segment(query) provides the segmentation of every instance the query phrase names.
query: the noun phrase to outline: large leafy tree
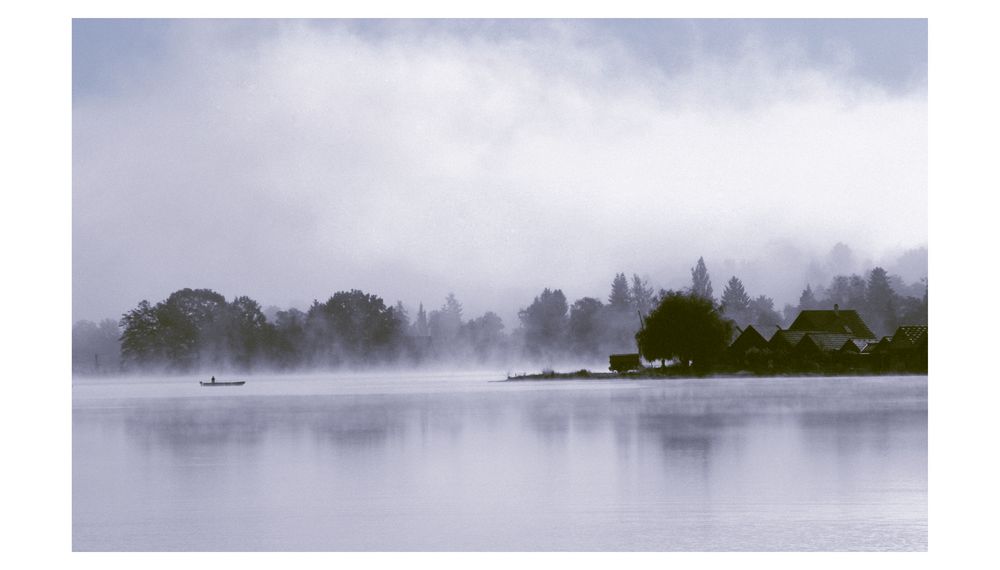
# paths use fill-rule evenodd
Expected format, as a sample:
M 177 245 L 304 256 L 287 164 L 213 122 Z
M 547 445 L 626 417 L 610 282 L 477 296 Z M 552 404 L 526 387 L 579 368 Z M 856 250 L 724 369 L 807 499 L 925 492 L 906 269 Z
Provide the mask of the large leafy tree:
M 187 288 L 173 292 L 165 301 L 154 306 L 144 300 L 134 309 L 123 315 L 120 324 L 122 331 L 122 359 L 125 366 L 164 364 L 175 370 L 189 370 L 201 365 L 222 363 L 227 353 L 227 328 L 229 324 L 229 308 L 223 296 L 209 289 L 194 289 Z
M 826 306 L 832 307 L 835 303 L 842 309 L 852 309 L 861 311 L 865 311 L 865 301 L 867 294 L 867 284 L 863 277 L 856 275 L 837 275 L 832 280 L 826 292 L 827 297 L 826 302 Z
M 133 368 L 145 366 L 161 362 L 166 359 L 166 348 L 156 308 L 146 300 L 141 300 L 136 307 L 123 315 L 119 323 L 122 333 L 120 338 L 121 344 L 121 356 L 123 367 L 128 368 Z
M 331 364 L 359 362 L 372 362 L 385 359 L 397 348 L 403 333 L 392 309 L 388 308 L 380 297 L 357 290 L 337 292 L 325 303 L 315 303 L 310 309 L 307 319 L 314 332 L 321 358 Z
M 782 320 L 781 316 L 774 308 L 774 303 L 773 299 L 764 295 L 759 296 L 751 300 L 749 305 L 750 323 L 761 326 L 763 328 L 770 328 L 781 324 Z
M 168 356 L 174 366 L 183 369 L 191 369 L 203 365 L 221 365 L 225 360 L 228 347 L 227 331 L 229 308 L 224 296 L 210 289 L 194 289 L 186 288 L 174 292 L 162 303 L 157 307 L 162 330 L 166 337 Z
M 599 355 L 603 339 L 603 324 L 602 317 L 605 307 L 600 300 L 590 297 L 584 297 L 574 302 L 570 309 L 568 332 L 570 347 L 574 354 L 592 357 Z
M 229 306 L 227 333 L 229 344 L 229 354 L 233 363 L 242 368 L 249 368 L 255 361 L 265 356 L 265 350 L 274 342 L 274 327 L 268 322 L 258 302 L 247 296 L 239 296 Z
M 290 368 L 302 364 L 304 356 L 303 352 L 306 346 L 306 325 L 307 315 L 294 307 L 286 311 L 276 312 L 274 324 L 274 335 L 269 345 L 271 356 L 275 364 L 283 368 Z
M 651 361 L 677 359 L 683 367 L 693 367 L 701 371 L 707 371 L 724 352 L 731 334 L 731 324 L 721 317 L 710 300 L 691 293 L 668 291 L 663 296 L 659 304 L 648 317 L 644 327 L 636 336 L 643 357 Z
M 504 327 L 501 317 L 490 311 L 480 317 L 469 320 L 462 327 L 462 336 L 471 348 L 477 360 L 482 363 L 495 356 L 504 345 Z
M 568 321 L 568 307 L 565 295 L 558 289 L 552 290 L 545 288 L 528 307 L 519 311 L 519 317 L 524 334 L 525 349 L 528 354 L 535 357 L 544 356 L 549 357 L 553 356 L 564 348 Z

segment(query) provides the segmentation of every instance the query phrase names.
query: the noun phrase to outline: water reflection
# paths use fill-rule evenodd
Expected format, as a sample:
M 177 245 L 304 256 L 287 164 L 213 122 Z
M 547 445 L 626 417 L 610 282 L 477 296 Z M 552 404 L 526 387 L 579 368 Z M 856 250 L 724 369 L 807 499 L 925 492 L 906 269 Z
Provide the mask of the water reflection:
M 827 550 L 926 549 L 926 379 L 838 379 L 695 381 L 492 386 L 483 391 L 481 379 L 469 379 L 469 389 L 392 392 L 228 397 L 81 398 L 74 403 L 74 548 L 120 550 Z M 252 529 L 253 535 L 212 533 L 216 526 Z M 227 482 L 206 488 L 206 480 Z

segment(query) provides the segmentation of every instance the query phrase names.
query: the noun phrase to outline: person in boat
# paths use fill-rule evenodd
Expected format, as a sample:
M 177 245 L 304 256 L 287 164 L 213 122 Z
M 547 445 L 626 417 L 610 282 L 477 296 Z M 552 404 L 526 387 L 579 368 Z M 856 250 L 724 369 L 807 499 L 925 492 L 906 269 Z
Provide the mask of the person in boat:
M 211 378 L 211 383 L 214 384 L 215 382 L 215 378 L 213 375 Z

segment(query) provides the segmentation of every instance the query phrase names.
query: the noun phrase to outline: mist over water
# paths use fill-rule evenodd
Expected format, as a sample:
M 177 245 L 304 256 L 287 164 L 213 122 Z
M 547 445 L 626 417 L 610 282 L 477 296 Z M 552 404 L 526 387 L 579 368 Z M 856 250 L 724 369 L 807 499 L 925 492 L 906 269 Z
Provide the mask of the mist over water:
M 927 377 L 721 379 L 628 381 L 489 382 L 501 374 L 369 374 L 365 375 L 254 377 L 241 388 L 201 388 L 195 378 L 73 379 L 73 550 L 927 550 Z
M 927 21 L 913 20 L 75 20 L 73 24 L 73 548 L 78 551 L 517 550 L 927 550 L 927 377 L 921 376 L 524 381 L 500 382 L 510 374 L 557 370 L 578 376 L 642 356 L 718 372 L 816 370 L 847 374 L 860 360 L 760 358 L 741 348 L 722 357 L 734 331 L 777 331 L 808 310 L 855 311 L 873 340 L 896 334 L 901 357 L 924 345 L 895 332 L 927 326 Z M 662 345 L 667 323 L 679 323 L 699 354 Z M 667 310 L 682 295 L 699 310 L 692 325 Z M 211 374 L 246 386 L 202 388 Z

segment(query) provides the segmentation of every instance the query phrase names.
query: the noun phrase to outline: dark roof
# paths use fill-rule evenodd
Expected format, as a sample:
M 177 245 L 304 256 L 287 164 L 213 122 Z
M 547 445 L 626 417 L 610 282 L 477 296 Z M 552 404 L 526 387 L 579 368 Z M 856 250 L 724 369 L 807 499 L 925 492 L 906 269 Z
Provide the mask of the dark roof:
M 874 339 L 875 335 L 855 310 L 843 309 L 839 310 L 802 310 L 788 330 L 805 331 L 818 331 L 847 334 L 855 338 Z
M 893 344 L 902 344 L 917 345 L 922 343 L 926 343 L 928 332 L 928 325 L 905 325 L 898 327 L 893 337 Z
M 776 331 L 769 341 L 769 345 L 773 348 L 781 346 L 783 344 L 793 348 L 797 345 L 808 332 L 809 331 L 795 331 L 785 329 Z
M 851 339 L 851 343 L 855 346 L 858 352 L 866 352 L 866 349 L 873 344 L 864 339 Z
M 881 353 L 889 349 L 893 338 L 889 336 L 884 336 L 881 340 L 869 342 L 862 352 L 867 353 Z
M 768 347 L 768 339 L 764 336 L 752 325 L 748 325 L 738 337 L 730 344 L 730 349 L 736 352 L 743 352 L 751 348 L 757 348 L 762 349 Z
M 847 343 L 851 343 L 852 337 L 846 334 L 840 333 L 814 332 L 810 332 L 805 335 L 797 348 L 801 348 L 809 341 L 820 350 L 824 352 L 840 351 Z

